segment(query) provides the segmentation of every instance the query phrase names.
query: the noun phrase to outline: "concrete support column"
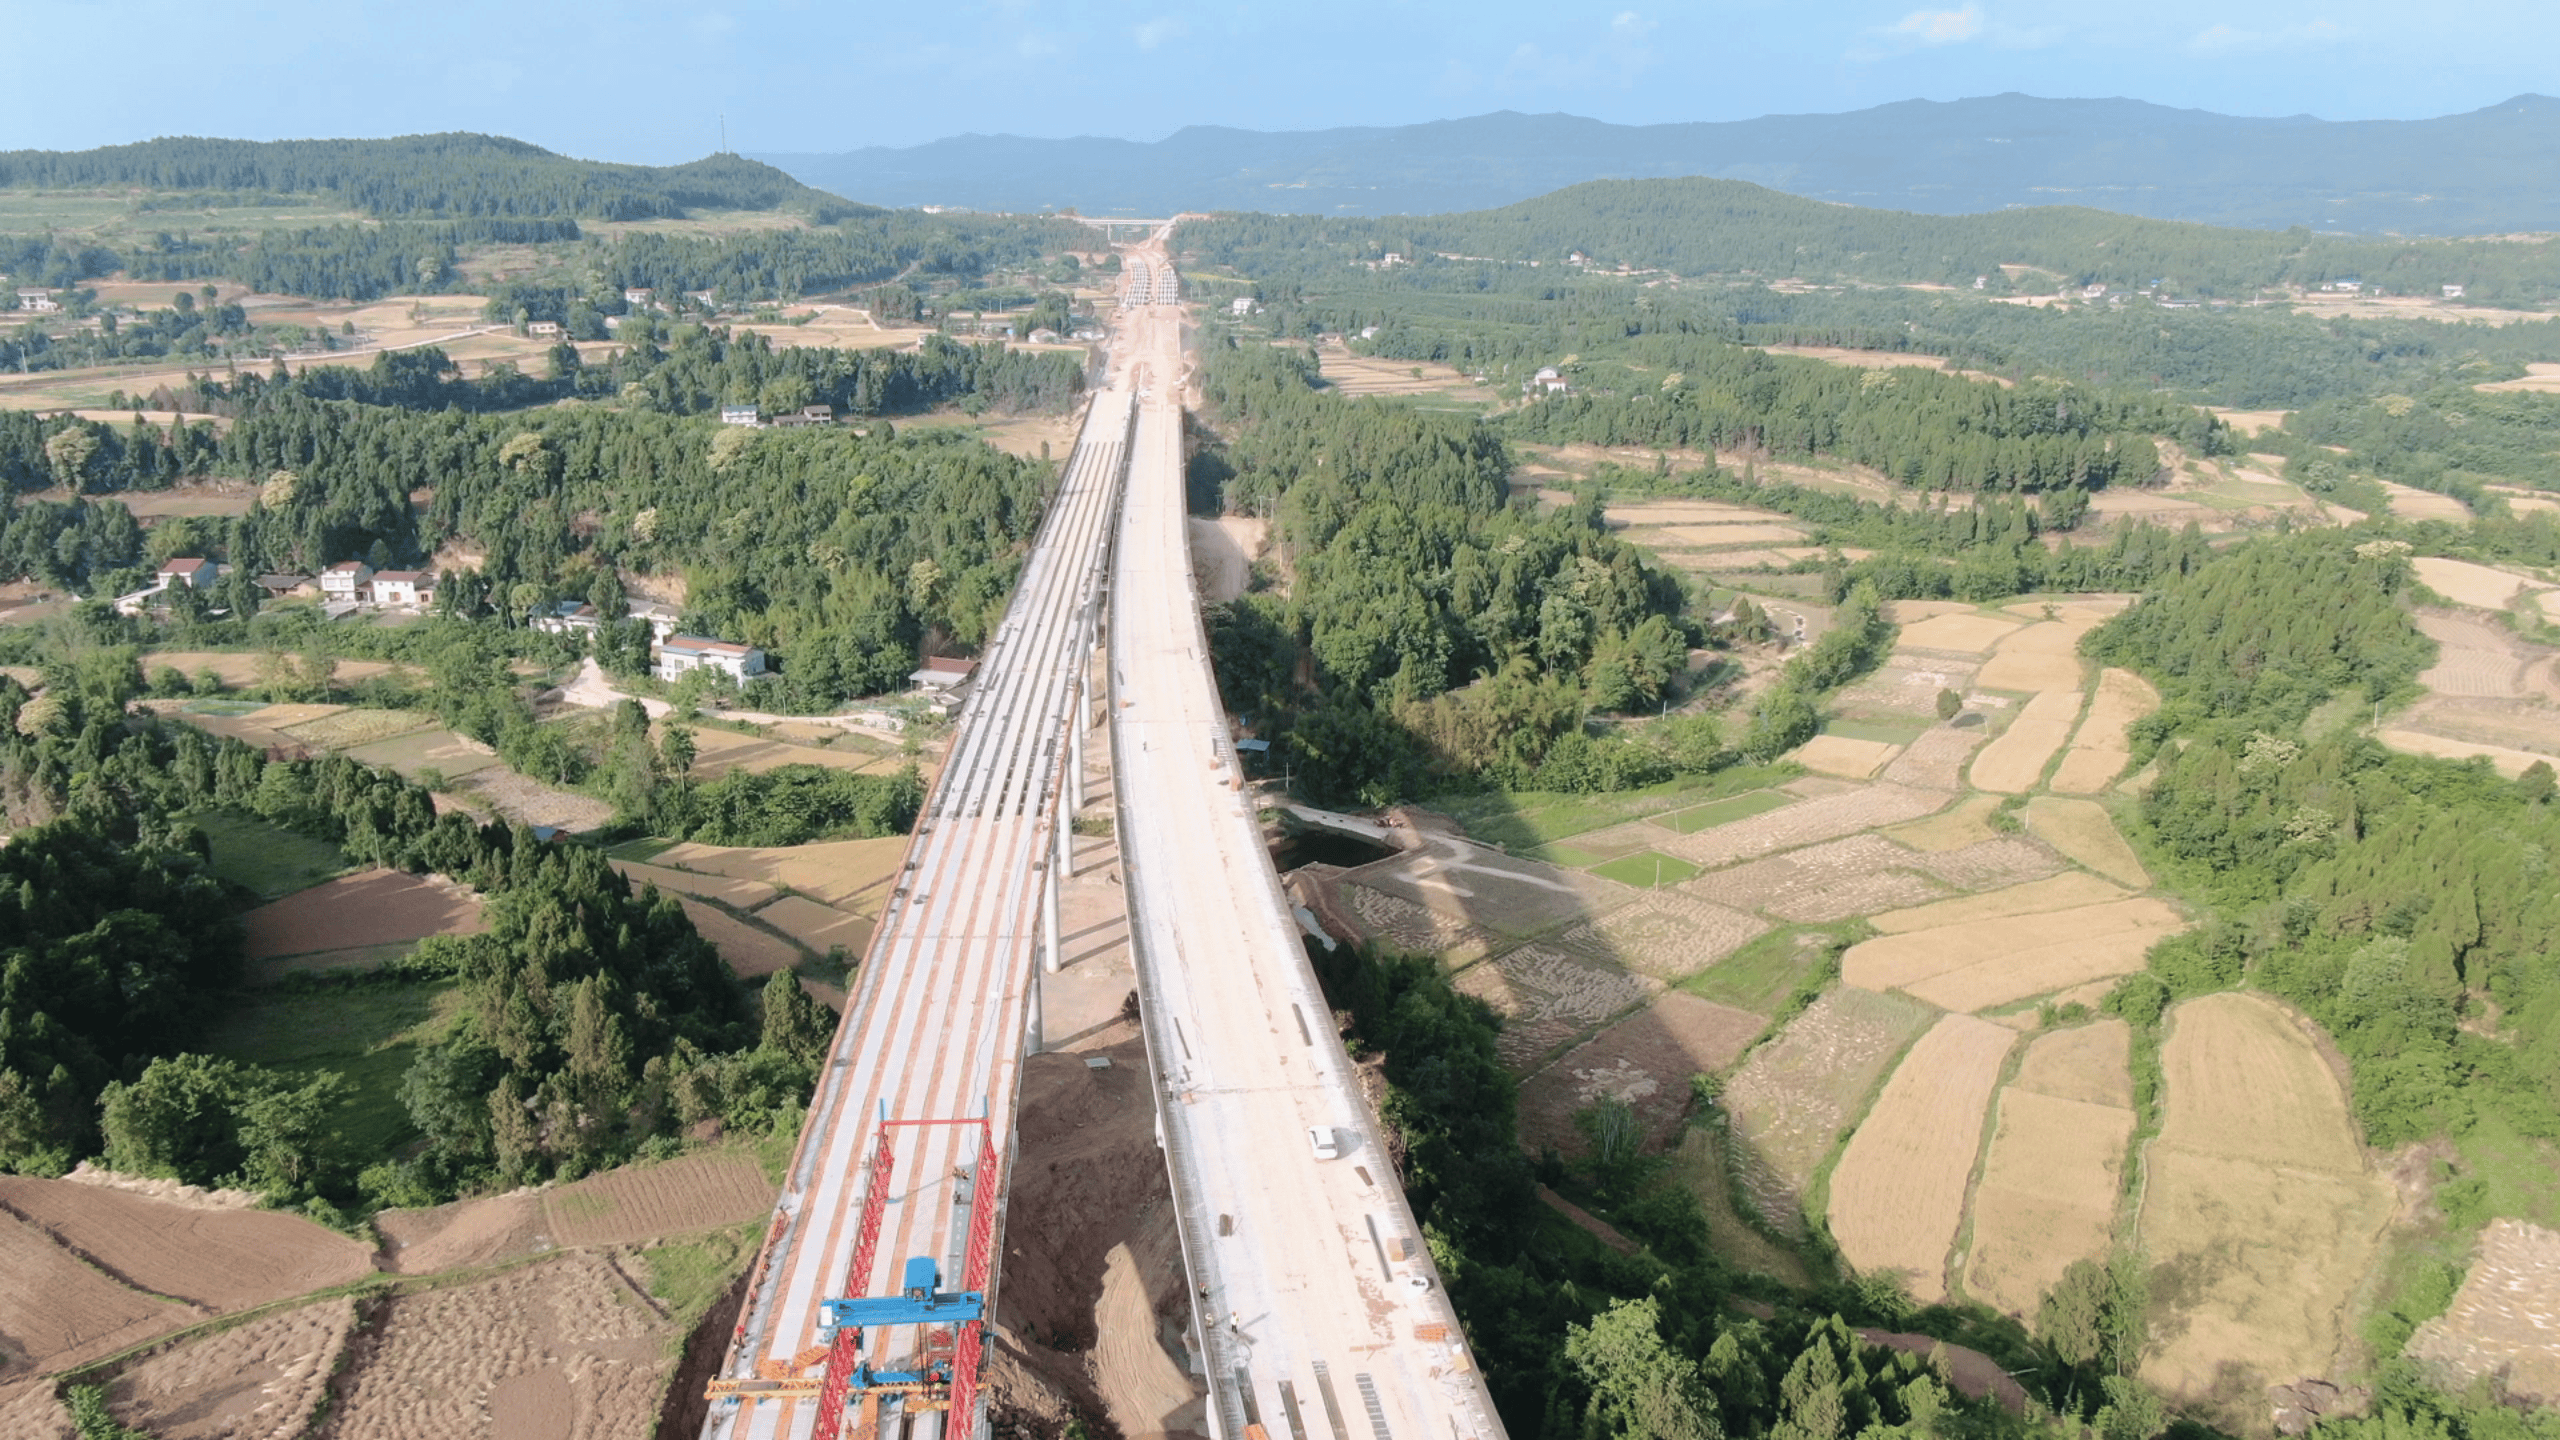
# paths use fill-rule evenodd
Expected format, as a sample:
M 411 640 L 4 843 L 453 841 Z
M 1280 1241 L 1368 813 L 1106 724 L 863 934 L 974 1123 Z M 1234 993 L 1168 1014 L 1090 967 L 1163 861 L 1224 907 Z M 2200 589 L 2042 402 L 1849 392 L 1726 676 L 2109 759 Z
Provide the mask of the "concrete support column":
M 1089 707 L 1084 681 L 1080 678 L 1075 684 L 1069 711 L 1069 753 L 1066 777 L 1066 807 L 1069 813 L 1080 811 L 1084 803 L 1084 767 L 1085 733 L 1089 723 Z
M 1061 968 L 1062 941 L 1059 867 L 1053 864 L 1044 868 L 1043 903 L 1043 969 L 1049 973 L 1057 973 Z
M 1062 793 L 1061 802 L 1056 812 L 1054 829 L 1056 846 L 1055 866 L 1061 873 L 1061 878 L 1072 878 L 1075 872 L 1073 849 L 1072 810 L 1066 805 Z
M 1044 984 L 1040 972 L 1035 972 L 1032 977 L 1028 994 L 1025 1056 L 1043 1053 L 1046 1047 L 1045 1042 Z

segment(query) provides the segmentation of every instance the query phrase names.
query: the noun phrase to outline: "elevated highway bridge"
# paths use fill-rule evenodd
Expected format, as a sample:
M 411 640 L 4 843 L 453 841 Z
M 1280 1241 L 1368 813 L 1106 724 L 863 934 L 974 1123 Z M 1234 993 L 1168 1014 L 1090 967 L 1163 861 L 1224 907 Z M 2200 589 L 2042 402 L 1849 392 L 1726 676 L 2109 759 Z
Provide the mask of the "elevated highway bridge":
M 1058 882 L 1069 862 L 1066 821 L 1080 803 L 1082 717 L 1107 700 L 1132 934 L 1158 1121 L 1195 1302 L 1190 1347 L 1206 1386 L 1212 1440 L 1504 1440 L 1336 1034 L 1261 840 L 1213 686 L 1184 529 L 1179 285 L 1158 237 L 1132 250 L 1107 382 L 1096 392 L 1008 611 L 987 653 L 841 1022 L 712 1394 L 703 1440 L 979 1440 L 986 1428 L 977 1370 L 998 1287 L 1021 1058 L 1038 1043 L 1040 975 L 1059 964 Z M 1086 695 L 1095 647 L 1108 643 L 1106 695 Z

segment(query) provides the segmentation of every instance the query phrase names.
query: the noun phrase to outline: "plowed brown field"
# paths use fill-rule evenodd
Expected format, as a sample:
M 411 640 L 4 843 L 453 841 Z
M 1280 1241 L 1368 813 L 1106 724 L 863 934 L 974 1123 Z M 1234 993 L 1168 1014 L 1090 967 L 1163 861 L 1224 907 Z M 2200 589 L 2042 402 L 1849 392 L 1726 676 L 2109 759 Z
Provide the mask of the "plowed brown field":
M 379 869 L 317 885 L 251 911 L 246 917 L 245 955 L 254 959 L 399 943 L 439 934 L 473 934 L 484 929 L 479 898 L 463 887 L 442 879 Z
M 726 1150 L 693 1155 L 659 1164 L 621 1168 L 543 1193 L 552 1238 L 561 1245 L 589 1246 L 632 1243 L 651 1238 L 763 1219 L 772 1212 L 777 1191 L 750 1155 Z
M 299 1216 L 279 1211 L 201 1208 L 75 1182 L 0 1177 L 0 1207 L 41 1228 L 110 1273 L 141 1289 L 220 1310 L 236 1309 L 358 1279 L 371 1270 L 369 1247 Z
M 84 1362 L 202 1318 L 204 1312 L 192 1306 L 150 1296 L 118 1283 L 85 1264 L 34 1225 L 0 1215 L 0 1275 L 8 1278 L 0 1288 L 0 1380 L 11 1380 Z
M 1849 1142 L 1830 1180 L 1829 1221 L 1844 1257 L 1862 1271 L 1891 1273 L 1905 1279 L 1912 1296 L 1927 1305 L 1947 1297 L 1947 1263 L 1963 1219 L 1965 1193 L 1981 1143 L 1984 1119 L 2014 1032 L 1967 1015 L 1946 1015 L 1914 1044 Z

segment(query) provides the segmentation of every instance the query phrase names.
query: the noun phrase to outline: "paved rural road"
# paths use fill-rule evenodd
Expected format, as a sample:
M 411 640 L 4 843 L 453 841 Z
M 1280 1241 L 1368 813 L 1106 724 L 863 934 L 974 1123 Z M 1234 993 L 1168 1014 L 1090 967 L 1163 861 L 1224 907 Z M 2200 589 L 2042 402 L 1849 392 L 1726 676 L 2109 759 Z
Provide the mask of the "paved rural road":
M 1113 380 L 1135 387 L 1138 413 L 1111 587 L 1110 659 L 1114 760 L 1132 920 L 1151 1054 L 1163 1090 L 1160 1108 L 1212 1380 L 1214 1426 L 1230 1440 L 1255 1423 L 1276 1440 L 1499 1440 L 1502 1434 L 1330 1018 L 1243 787 L 1206 656 L 1187 538 L 1182 447 L 1180 311 L 1162 302 L 1124 311 Z M 1307 1133 L 1312 1126 L 1334 1131 L 1344 1153 L 1319 1160 Z M 1160 255 L 1147 256 L 1156 276 L 1169 274 Z

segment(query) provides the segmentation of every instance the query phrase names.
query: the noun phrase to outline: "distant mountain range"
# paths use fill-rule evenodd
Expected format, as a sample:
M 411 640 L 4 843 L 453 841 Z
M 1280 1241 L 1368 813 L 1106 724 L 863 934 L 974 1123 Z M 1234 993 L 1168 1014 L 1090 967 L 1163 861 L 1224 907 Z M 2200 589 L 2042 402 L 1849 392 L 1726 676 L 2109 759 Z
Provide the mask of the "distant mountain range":
M 1188 209 L 1349 215 L 1429 214 L 1497 207 L 1591 179 L 1702 176 L 1741 179 L 1813 199 L 1934 214 L 1976 213 L 2018 206 L 2077 204 L 2137 215 L 2236 226 L 2446 235 L 2560 229 L 2560 99 L 2529 94 L 2471 113 L 2409 122 L 2235 117 L 2123 99 L 2067 100 L 2009 94 L 1954 102 L 1906 101 L 1843 114 L 1778 116 L 1734 122 L 1623 126 L 1561 114 L 1498 113 L 1428 124 L 1283 133 L 1191 126 L 1159 142 L 964 135 L 913 147 L 756 156 L 811 186 L 870 204 L 1161 216 Z

